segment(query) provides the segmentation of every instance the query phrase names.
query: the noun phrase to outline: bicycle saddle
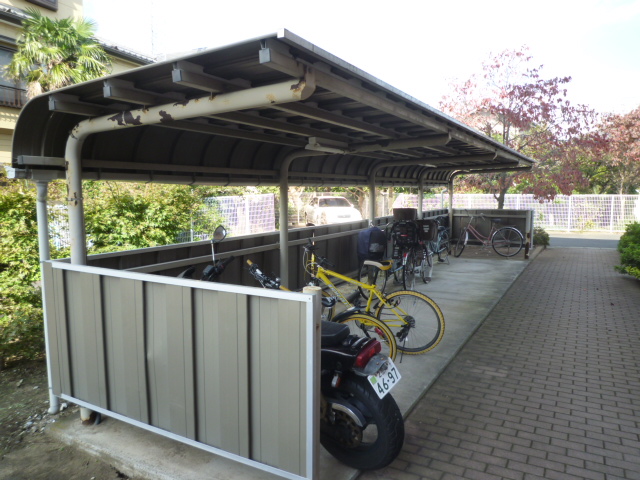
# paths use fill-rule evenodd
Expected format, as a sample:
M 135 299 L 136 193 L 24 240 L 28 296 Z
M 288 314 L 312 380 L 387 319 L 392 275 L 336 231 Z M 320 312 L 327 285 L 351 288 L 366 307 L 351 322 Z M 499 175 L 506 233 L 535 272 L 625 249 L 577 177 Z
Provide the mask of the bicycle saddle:
M 392 267 L 393 261 L 391 260 L 384 260 L 380 262 L 378 262 L 371 260 L 365 260 L 363 265 L 368 265 L 377 267 L 381 270 L 388 270 Z

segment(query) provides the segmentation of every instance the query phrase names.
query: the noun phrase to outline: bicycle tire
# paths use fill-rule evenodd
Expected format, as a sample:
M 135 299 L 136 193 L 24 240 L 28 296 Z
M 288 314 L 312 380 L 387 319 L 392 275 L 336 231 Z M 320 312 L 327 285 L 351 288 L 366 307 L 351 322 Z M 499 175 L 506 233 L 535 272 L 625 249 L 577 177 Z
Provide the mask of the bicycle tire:
M 348 325 L 352 334 L 361 336 L 363 335 L 369 338 L 374 338 L 380 342 L 382 348 L 381 353 L 387 356 L 393 360 L 395 360 L 397 353 L 397 341 L 391 329 L 385 323 L 374 316 L 362 313 L 353 313 L 339 320 L 338 323 Z
M 423 249 L 423 253 L 420 272 L 421 272 L 421 277 L 424 283 L 427 284 L 431 281 L 433 268 L 433 254 L 431 250 L 425 245 Z
M 456 245 L 454 249 L 454 255 L 456 258 L 460 256 L 463 252 L 465 248 L 468 238 L 468 233 L 467 228 L 464 228 L 460 233 L 456 243 Z
M 524 238 L 520 231 L 513 227 L 502 227 L 493 234 L 491 241 L 492 246 L 495 252 L 504 257 L 511 257 L 519 253 L 523 249 Z
M 449 231 L 443 230 L 440 236 L 438 252 L 438 258 L 439 262 L 446 262 L 451 251 L 449 236 Z
M 429 297 L 421 293 L 413 291 L 397 291 L 385 296 L 383 301 L 376 306 L 375 317 L 385 322 L 396 336 L 399 350 L 408 354 L 422 354 L 434 348 L 441 340 L 444 334 L 445 326 L 444 317 L 438 305 Z
M 371 285 L 375 284 L 377 289 L 383 293 L 386 287 L 387 277 L 386 272 L 374 266 L 367 265 L 363 264 L 360 268 L 358 278 L 360 282 Z M 363 298 L 368 299 L 370 294 L 370 291 L 358 286 L 359 293 Z
M 411 247 L 408 251 L 404 265 L 402 281 L 403 289 L 408 290 L 415 290 L 415 279 L 416 261 L 415 248 Z

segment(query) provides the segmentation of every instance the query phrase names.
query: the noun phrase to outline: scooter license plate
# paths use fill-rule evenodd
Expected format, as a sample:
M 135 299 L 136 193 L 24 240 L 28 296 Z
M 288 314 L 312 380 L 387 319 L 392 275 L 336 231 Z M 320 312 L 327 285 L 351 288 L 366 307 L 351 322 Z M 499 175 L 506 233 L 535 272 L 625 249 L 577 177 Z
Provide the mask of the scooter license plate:
M 382 398 L 388 394 L 397 384 L 401 378 L 400 372 L 391 359 L 388 359 L 387 368 L 378 372 L 376 375 L 369 375 L 368 379 L 374 390 L 377 394 L 379 398 Z

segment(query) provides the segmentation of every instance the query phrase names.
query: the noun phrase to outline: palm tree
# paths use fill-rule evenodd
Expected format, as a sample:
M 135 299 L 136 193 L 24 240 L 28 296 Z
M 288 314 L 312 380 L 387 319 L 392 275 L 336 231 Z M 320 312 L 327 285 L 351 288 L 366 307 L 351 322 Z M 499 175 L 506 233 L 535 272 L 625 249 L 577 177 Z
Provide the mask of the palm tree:
M 84 19 L 51 19 L 43 15 L 37 9 L 25 9 L 28 16 L 23 22 L 17 43 L 18 49 L 6 69 L 7 76 L 17 81 L 25 81 L 27 85 L 27 97 L 31 98 L 41 93 L 102 76 L 110 73 L 111 61 L 101 45 L 94 38 L 95 22 Z

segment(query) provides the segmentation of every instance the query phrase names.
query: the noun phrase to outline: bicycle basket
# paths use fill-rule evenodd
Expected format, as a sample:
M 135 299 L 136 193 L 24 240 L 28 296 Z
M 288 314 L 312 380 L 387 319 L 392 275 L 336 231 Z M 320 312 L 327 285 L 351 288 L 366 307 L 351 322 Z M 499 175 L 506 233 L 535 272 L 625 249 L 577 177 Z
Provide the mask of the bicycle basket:
M 393 208 L 393 217 L 395 221 L 411 220 L 415 220 L 417 217 L 417 208 Z
M 417 224 L 413 221 L 400 221 L 394 223 L 392 230 L 392 234 L 394 239 L 394 245 L 409 245 L 417 243 Z
M 438 231 L 438 223 L 434 220 L 416 220 L 418 238 L 423 241 L 432 241 L 436 240 Z

